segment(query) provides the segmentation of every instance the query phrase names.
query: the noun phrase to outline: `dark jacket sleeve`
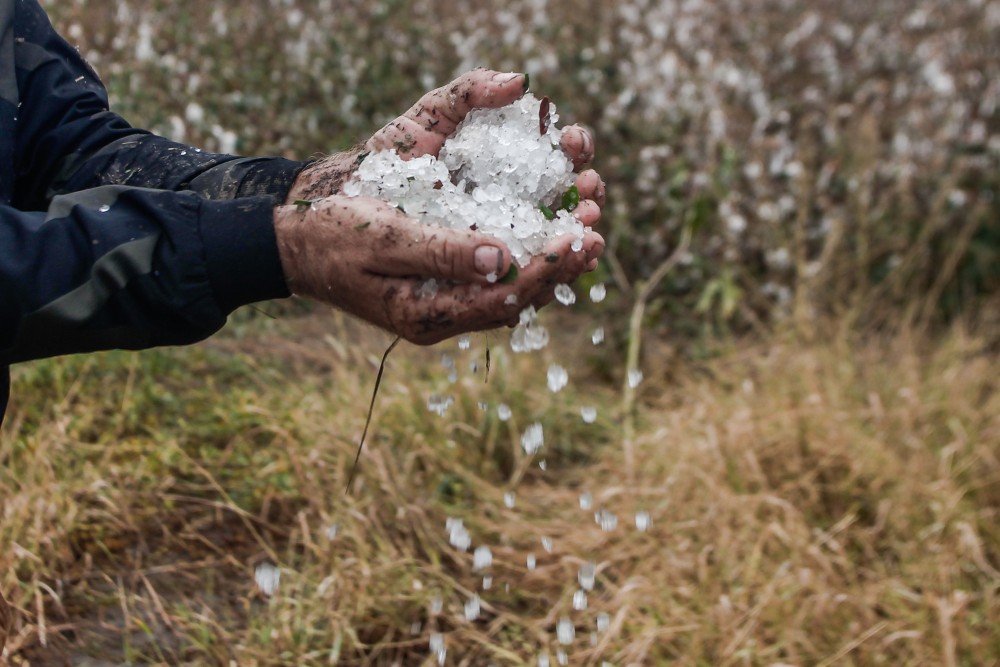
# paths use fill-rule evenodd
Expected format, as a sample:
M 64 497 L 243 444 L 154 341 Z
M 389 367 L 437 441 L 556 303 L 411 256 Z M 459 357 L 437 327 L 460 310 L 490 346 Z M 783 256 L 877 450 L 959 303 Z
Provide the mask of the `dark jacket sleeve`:
M 283 201 L 302 164 L 278 158 L 243 158 L 205 153 L 134 128 L 108 109 L 106 89 L 80 55 L 55 33 L 37 0 L 0 0 L 0 24 L 13 13 L 13 22 L 0 26 L 0 58 L 14 57 L 15 64 L 0 61 L 0 82 L 9 101 L 12 72 L 16 72 L 17 116 L 13 136 L 0 136 L 0 154 L 13 157 L 6 170 L 0 167 L 0 399 L 6 399 L 5 365 L 29 359 L 109 348 L 134 348 L 195 342 L 215 332 L 234 308 L 247 303 L 287 295 L 273 229 L 273 205 Z M 4 173 L 13 175 L 13 183 L 2 183 Z

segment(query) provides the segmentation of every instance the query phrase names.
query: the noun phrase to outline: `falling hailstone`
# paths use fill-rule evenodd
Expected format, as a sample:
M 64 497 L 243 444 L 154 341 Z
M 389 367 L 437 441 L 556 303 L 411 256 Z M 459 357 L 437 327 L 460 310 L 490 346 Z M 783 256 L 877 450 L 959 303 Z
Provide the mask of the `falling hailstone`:
M 590 591 L 594 589 L 596 574 L 596 565 L 592 562 L 585 562 L 580 568 L 578 575 L 578 581 L 582 589 L 586 591 Z
M 280 569 L 272 563 L 265 562 L 258 564 L 255 570 L 255 583 L 264 595 L 270 596 L 274 594 L 279 586 L 280 578 Z
M 616 529 L 618 524 L 617 516 L 613 513 L 605 509 L 601 509 L 599 512 L 595 513 L 595 521 L 600 527 L 603 532 L 610 532 Z
M 649 513 L 646 511 L 639 511 L 635 517 L 635 524 L 637 529 L 641 532 L 645 532 L 649 529 L 651 521 Z
M 556 300 L 562 304 L 568 306 L 574 304 L 576 300 L 576 295 L 570 286 L 563 283 L 561 283 L 556 285 L 554 292 Z
M 592 494 L 588 492 L 584 492 L 580 494 L 579 500 L 579 504 L 581 509 L 587 511 L 591 510 L 593 502 Z
M 519 322 L 515 327 L 511 335 L 510 345 L 514 352 L 528 352 L 540 350 L 549 343 L 549 335 L 545 327 L 538 323 L 537 312 L 533 306 L 529 306 L 520 312 Z
M 599 303 L 605 299 L 606 295 L 606 287 L 604 283 L 597 283 L 591 287 L 589 294 L 592 302 Z
M 438 415 L 442 416 L 446 413 L 448 409 L 453 403 L 453 398 L 449 396 L 445 397 L 437 394 L 432 394 L 427 401 L 427 407 L 429 411 Z
M 590 406 L 584 406 L 580 408 L 580 413 L 583 421 L 588 424 L 594 423 L 597 417 L 597 411 L 596 407 Z
M 588 603 L 586 592 L 582 589 L 575 592 L 573 598 L 573 609 L 577 611 L 582 611 L 587 609 Z
M 567 617 L 561 617 L 557 625 L 557 638 L 560 643 L 564 645 L 568 645 L 572 643 L 575 638 L 575 627 L 572 621 Z
M 538 662 L 538 667 L 550 667 L 550 660 L 549 656 L 547 652 L 539 653 L 537 664 Z
M 541 537 L 541 543 L 544 550 L 548 553 L 552 553 L 553 547 L 553 543 L 552 539 L 546 536 Z
M 452 546 L 464 552 L 468 550 L 471 545 L 471 537 L 468 531 L 464 526 L 462 519 L 448 518 L 446 524 L 446 529 L 449 533 L 449 541 Z
M 419 620 L 411 624 L 410 633 L 411 635 L 415 636 L 420 634 L 422 629 L 422 624 Z
M 643 374 L 641 370 L 637 369 L 629 369 L 627 376 L 628 386 L 633 389 L 637 387 L 642 382 L 643 378 Z
M 478 571 L 489 567 L 492 563 L 492 553 L 488 546 L 483 545 L 476 548 L 473 557 L 473 569 Z
M 513 491 L 509 491 L 504 493 L 504 504 L 508 509 L 512 509 L 515 507 L 516 497 L 515 493 Z
M 526 559 L 526 565 L 528 570 L 531 571 L 535 570 L 536 566 L 536 558 L 534 554 L 529 554 Z
M 566 386 L 568 382 L 568 374 L 565 368 L 557 364 L 552 364 L 548 367 L 547 376 L 547 382 L 549 390 L 554 393 L 558 392 Z
M 605 612 L 600 612 L 597 616 L 597 629 L 599 633 L 603 633 L 607 631 L 610 626 L 610 619 L 609 615 Z
M 330 541 L 335 540 L 337 536 L 339 528 L 339 524 L 334 523 L 327 528 L 325 532 L 326 538 Z
M 568 664 L 568 654 L 561 648 L 557 650 L 557 661 L 560 665 L 564 666 Z
M 540 450 L 544 443 L 543 426 L 539 423 L 532 423 L 525 431 L 521 438 L 521 445 L 527 455 L 533 455 Z
M 480 599 L 478 594 L 474 594 L 464 605 L 464 611 L 466 620 L 470 622 L 477 620 L 480 616 L 481 608 Z
M 464 335 L 459 338 L 458 343 L 458 348 L 463 351 L 469 349 L 471 344 L 471 340 L 469 336 Z
M 431 601 L 431 615 L 437 615 L 441 613 L 443 609 L 443 599 L 439 596 L 435 596 Z
M 483 590 L 489 590 L 492 588 L 493 580 L 492 576 L 487 575 L 483 577 L 482 586 Z
M 512 411 L 508 405 L 502 403 L 497 406 L 497 414 L 500 421 L 505 421 L 509 420 L 512 415 Z
M 593 346 L 599 345 L 603 343 L 605 339 L 605 334 L 604 327 L 602 326 L 596 328 L 593 332 L 591 338 Z

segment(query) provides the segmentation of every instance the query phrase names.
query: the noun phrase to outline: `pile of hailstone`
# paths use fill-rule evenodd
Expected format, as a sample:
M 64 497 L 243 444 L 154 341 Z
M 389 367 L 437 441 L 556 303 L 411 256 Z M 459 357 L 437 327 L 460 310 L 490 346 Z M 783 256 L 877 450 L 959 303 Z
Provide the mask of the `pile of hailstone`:
M 563 197 L 574 183 L 573 165 L 560 148 L 561 130 L 554 125 L 558 118 L 553 106 L 528 94 L 504 108 L 473 110 L 446 141 L 437 158 L 427 155 L 404 161 L 392 150 L 371 153 L 362 161 L 353 177 L 343 187 L 344 195 L 374 197 L 398 206 L 409 215 L 427 224 L 460 229 L 473 229 L 496 237 L 508 246 L 515 261 L 523 267 L 555 237 L 569 234 L 577 238 L 573 249 L 581 248 L 584 227 L 562 204 Z

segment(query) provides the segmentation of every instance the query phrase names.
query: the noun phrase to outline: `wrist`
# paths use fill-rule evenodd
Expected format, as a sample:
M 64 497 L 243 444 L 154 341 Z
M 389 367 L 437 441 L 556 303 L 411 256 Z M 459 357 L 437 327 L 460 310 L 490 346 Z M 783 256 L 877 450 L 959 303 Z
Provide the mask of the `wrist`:
M 292 204 L 297 201 L 320 199 L 339 193 L 343 184 L 354 172 L 369 151 L 361 145 L 349 150 L 331 155 L 310 164 L 300 171 L 288 192 L 285 203 Z

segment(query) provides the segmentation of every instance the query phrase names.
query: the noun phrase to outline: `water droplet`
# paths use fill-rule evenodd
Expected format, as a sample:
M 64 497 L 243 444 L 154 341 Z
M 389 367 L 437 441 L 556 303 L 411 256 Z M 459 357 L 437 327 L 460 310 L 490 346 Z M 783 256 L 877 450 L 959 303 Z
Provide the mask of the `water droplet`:
M 596 574 L 596 565 L 592 562 L 589 561 L 582 564 L 578 573 L 578 580 L 581 588 L 587 591 L 593 590 L 595 584 Z
M 588 511 L 592 509 L 593 498 L 591 493 L 587 492 L 582 492 L 579 497 L 579 504 L 581 509 Z
M 592 334 L 591 338 L 593 346 L 599 345 L 603 343 L 605 339 L 605 334 L 604 327 L 600 326 L 595 329 Z
M 274 595 L 280 583 L 280 569 L 272 563 L 264 562 L 257 565 L 254 576 L 255 582 L 262 593 L 268 596 Z
M 592 406 L 581 406 L 580 412 L 582 419 L 585 423 L 590 424 L 596 420 L 597 416 L 597 408 Z
M 588 605 L 588 599 L 585 591 L 581 589 L 575 592 L 573 598 L 573 609 L 579 611 L 587 609 Z
M 637 529 L 641 532 L 646 532 L 649 528 L 651 523 L 650 514 L 646 511 L 639 511 L 635 517 L 635 524 Z
M 107 212 L 110 210 L 111 206 L 107 204 L 104 204 L 100 206 L 98 210 L 103 213 Z
M 504 494 L 504 505 L 509 509 L 514 509 L 516 500 L 516 495 L 514 491 L 509 491 Z
M 632 369 L 628 371 L 627 378 L 629 387 L 634 389 L 642 382 L 643 378 L 643 372 L 638 369 Z
M 591 287 L 589 295 L 592 302 L 599 303 L 605 299 L 607 293 L 605 283 L 597 283 Z
M 497 406 L 497 414 L 499 419 L 504 422 L 510 419 L 512 415 L 511 408 L 507 405 L 502 403 Z
M 458 348 L 463 351 L 469 349 L 471 345 L 471 340 L 469 336 L 464 335 L 459 338 L 458 343 Z
M 476 548 L 473 557 L 473 570 L 481 570 L 489 567 L 492 563 L 492 552 L 488 546 L 483 545 Z
M 575 627 L 572 622 L 568 617 L 561 617 L 557 625 L 557 638 L 560 643 L 564 645 L 568 645 L 572 643 L 575 638 Z
M 575 294 L 570 286 L 561 282 L 560 284 L 556 285 L 554 292 L 556 300 L 562 304 L 568 306 L 574 304 L 576 300 Z
M 547 374 L 547 382 L 549 390 L 554 393 L 558 392 L 566 386 L 568 382 L 568 374 L 565 368 L 557 364 L 551 364 L 548 369 Z

